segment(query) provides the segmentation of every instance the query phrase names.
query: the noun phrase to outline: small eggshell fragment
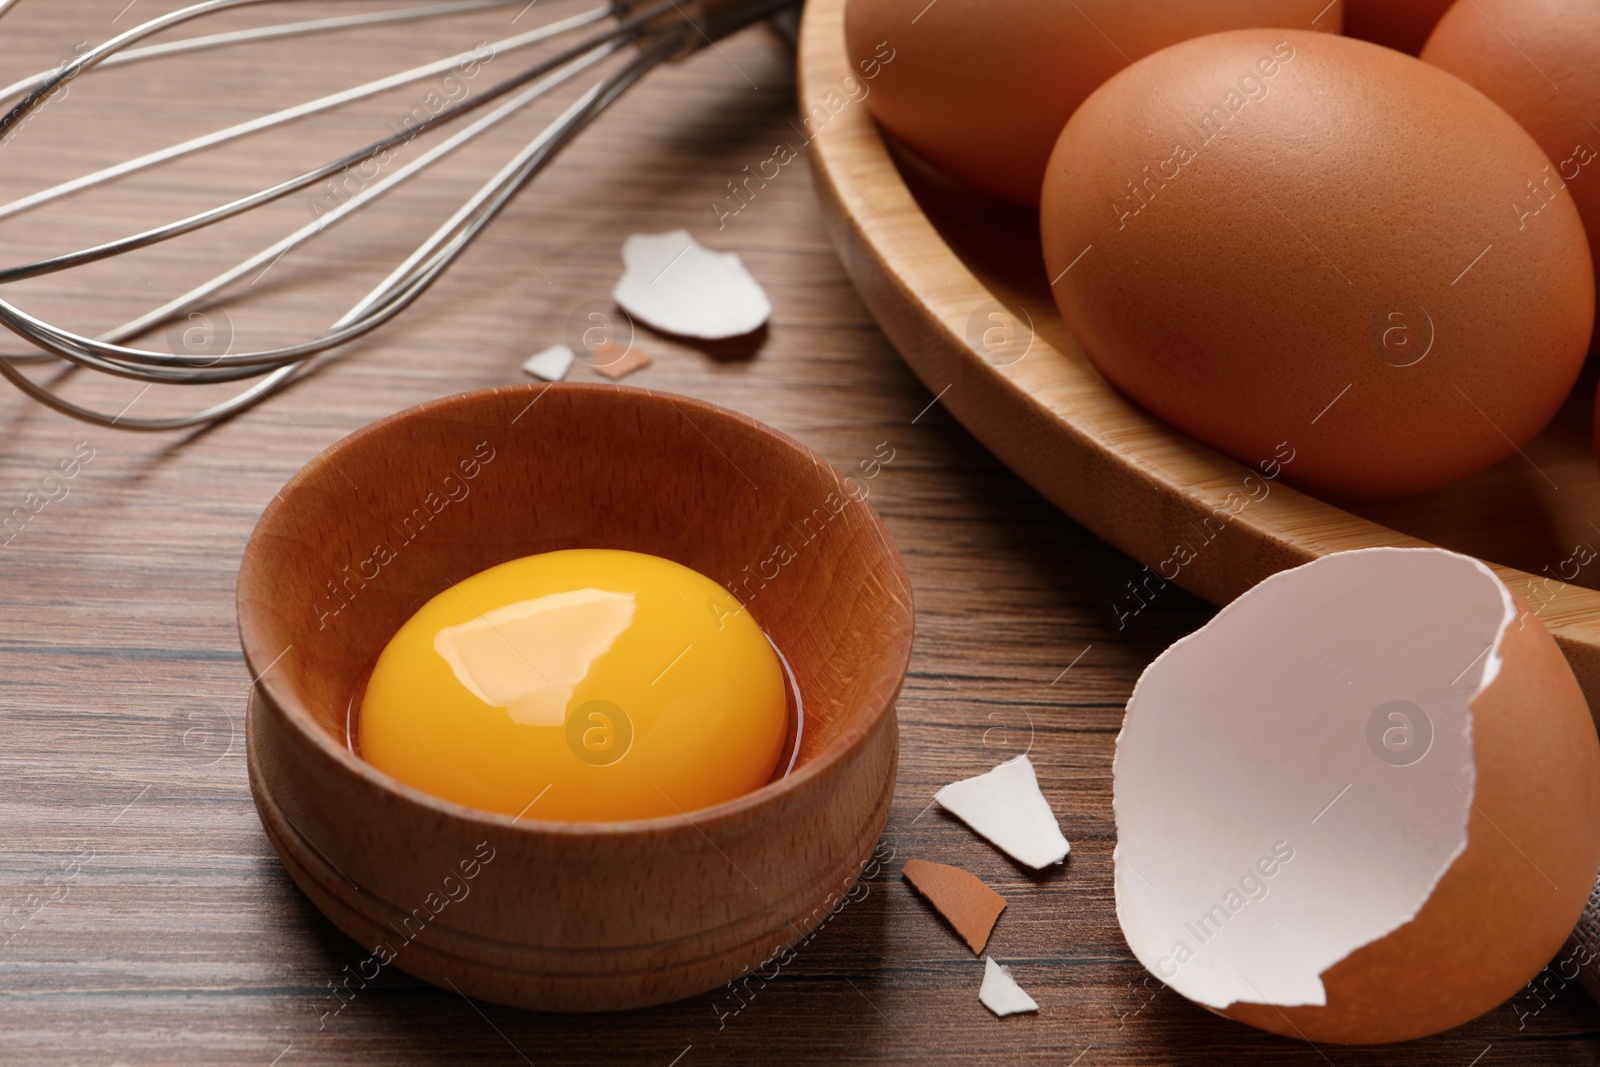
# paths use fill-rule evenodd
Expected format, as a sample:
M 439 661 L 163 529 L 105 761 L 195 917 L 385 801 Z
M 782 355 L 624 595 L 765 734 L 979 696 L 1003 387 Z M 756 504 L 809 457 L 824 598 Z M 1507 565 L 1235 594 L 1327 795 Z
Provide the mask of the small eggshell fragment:
M 985 957 L 985 971 L 979 995 L 980 1001 L 999 1018 L 1014 1014 L 1038 1011 L 1038 1004 L 1016 982 L 1009 970 L 989 957 Z
M 1068 122 L 1052 157 L 1042 211 L 1043 245 L 1058 307 L 1085 352 L 1111 384 L 1169 423 L 1253 468 L 1287 448 L 1297 456 L 1283 476 L 1303 489 L 1337 498 L 1394 496 L 1435 488 L 1511 456 L 1550 422 L 1576 380 L 1588 348 L 1595 307 L 1594 268 L 1573 199 L 1553 189 L 1536 216 L 1521 216 L 1512 208 L 1548 170 L 1545 153 L 1511 116 L 1466 84 L 1417 59 L 1348 37 L 1252 29 L 1213 35 L 1168 48 L 1106 82 Z
M 522 365 L 523 372 L 547 382 L 557 382 L 565 379 L 575 361 L 575 354 L 565 345 L 555 345 L 528 358 Z
M 981 953 L 1000 914 L 1006 906 L 1006 900 L 976 876 L 958 867 L 913 858 L 907 861 L 902 870 L 903 877 L 944 917 L 975 953 Z
M 1313 1042 L 1372 1043 L 1412 1039 L 1455 1027 L 1497 1006 L 1539 973 L 1572 930 L 1600 870 L 1600 739 L 1577 681 L 1551 636 L 1486 565 L 1440 549 L 1372 549 L 1331 555 L 1267 579 L 1159 657 L 1143 674 L 1130 699 L 1113 766 L 1117 913 L 1129 945 L 1153 975 L 1192 1000 L 1253 1026 Z
M 1040 789 L 1032 764 L 1025 754 L 1002 763 L 987 773 L 947 785 L 937 792 L 934 798 L 941 806 L 1016 860 L 1036 869 L 1063 862 L 1071 848 Z
M 605 361 L 596 361 L 592 366 L 596 373 L 613 380 L 619 380 L 651 365 L 654 360 L 635 349 L 629 348 L 620 355 Z
M 822 100 L 804 101 L 802 119 L 810 133 L 819 132 L 839 109 L 864 102 L 879 122 L 930 163 L 979 190 L 1027 206 L 1038 204 L 1046 163 L 1060 130 L 1076 108 L 1106 79 L 1168 45 L 1213 32 L 1259 26 L 1279 26 L 1338 33 L 1342 26 L 1342 0 L 1074 0 L 1066 3 L 1016 0 L 849 0 L 845 13 L 846 44 L 855 72 Z
M 1584 221 L 1593 253 L 1600 265 L 1600 5 L 1591 0 L 1475 0 L 1455 5 L 1439 23 L 1422 54 L 1423 60 L 1457 75 L 1496 102 L 1531 133 L 1549 157 L 1549 166 L 1513 197 L 1513 212 L 1535 224 L 1546 201 L 1570 195 Z
M 704 340 L 724 340 L 749 334 L 763 327 L 773 311 L 766 293 L 745 268 L 737 254 L 714 252 L 697 243 L 688 231 L 680 230 L 662 234 L 630 236 L 623 245 L 624 273 L 611 295 L 631 315 L 663 333 Z
M 1346 0 L 1344 32 L 1349 36 L 1415 55 L 1421 51 L 1431 31 L 1452 4 L 1454 0 Z

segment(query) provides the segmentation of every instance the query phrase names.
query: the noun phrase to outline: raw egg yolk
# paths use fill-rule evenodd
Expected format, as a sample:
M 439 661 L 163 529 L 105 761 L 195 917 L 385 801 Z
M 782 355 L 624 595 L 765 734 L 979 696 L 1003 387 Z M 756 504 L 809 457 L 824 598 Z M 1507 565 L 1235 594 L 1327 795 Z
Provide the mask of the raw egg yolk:
M 377 659 L 360 709 L 359 752 L 373 766 L 428 794 L 478 809 L 537 820 L 618 821 L 686 813 L 738 797 L 771 780 L 789 733 L 789 709 L 783 668 L 771 643 L 744 606 L 719 584 L 685 566 L 649 555 L 617 550 L 568 550 L 520 558 L 478 573 L 436 595 L 402 626 Z

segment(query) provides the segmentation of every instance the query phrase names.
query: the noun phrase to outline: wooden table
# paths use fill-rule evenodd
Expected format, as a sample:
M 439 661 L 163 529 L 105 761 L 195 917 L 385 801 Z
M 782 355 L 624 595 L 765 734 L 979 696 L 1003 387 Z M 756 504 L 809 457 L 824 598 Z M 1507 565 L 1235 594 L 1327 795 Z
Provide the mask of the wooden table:
M 572 149 L 404 320 L 356 345 L 318 377 L 208 434 L 146 437 L 82 426 L 0 390 L 0 519 L 25 513 L 0 535 L 0 1056 L 5 1064 L 624 1064 L 893 1063 L 1482 1065 L 1600 1063 L 1600 1012 L 1577 987 L 1552 982 L 1450 1035 L 1391 1050 L 1316 1049 L 1219 1020 L 1160 987 L 1132 958 L 1114 921 L 1109 763 L 1123 703 L 1144 663 L 1209 616 L 1206 606 L 1171 587 L 1121 630 L 1112 606 L 1140 569 L 1050 507 L 975 444 L 903 367 L 858 302 L 821 230 L 805 166 L 797 159 L 718 229 L 726 186 L 794 136 L 791 59 L 772 35 L 756 30 L 653 78 Z M 641 330 L 636 344 L 656 361 L 630 383 L 710 398 L 781 427 L 845 468 L 876 472 L 867 485 L 903 550 L 919 598 L 916 655 L 901 703 L 901 778 L 883 849 L 895 859 L 772 980 L 618 1017 L 549 1017 L 472 1002 L 391 973 L 343 1004 L 330 985 L 366 955 L 309 906 L 285 875 L 261 831 L 246 782 L 241 715 L 249 683 L 234 634 L 233 580 L 242 547 L 263 504 L 310 455 L 371 420 L 435 396 L 519 379 L 522 358 L 565 337 L 569 316 L 610 293 L 625 235 L 684 227 L 743 258 L 773 297 L 775 319 L 756 351 L 698 351 Z M 337 35 L 142 66 L 80 83 L 4 146 L 0 193 L 6 200 L 120 158 L 399 68 L 506 33 L 515 8 L 460 18 L 432 32 L 397 26 L 363 35 L 361 49 Z M 0 224 L 6 264 L 121 233 L 286 176 L 371 138 L 425 97 L 426 83 L 312 124 Z M 323 329 L 507 156 L 513 137 L 462 155 L 369 220 L 329 233 L 327 250 L 292 256 L 212 315 L 210 327 L 236 347 Z M 306 193 L 215 236 L 27 285 L 22 305 L 88 331 L 113 326 L 312 217 Z M 1074 849 L 1065 870 L 1027 873 L 929 804 L 936 788 L 1027 749 Z M 901 880 L 898 864 L 913 855 L 967 866 L 1010 900 L 989 946 L 1040 1003 L 1040 1014 L 997 1020 L 976 1000 L 983 966 Z M 33 0 L 1 21 L 7 82 L 176 4 L 120 0 Z M 75 375 L 68 390 L 117 412 L 142 386 Z M 140 395 L 131 413 L 179 410 L 193 395 Z M 282 3 L 239 19 L 262 22 L 334 6 Z M 515 28 L 552 16 L 566 0 L 545 0 Z M 501 55 L 478 77 L 497 78 L 518 60 Z M 93 453 L 64 479 L 59 462 Z

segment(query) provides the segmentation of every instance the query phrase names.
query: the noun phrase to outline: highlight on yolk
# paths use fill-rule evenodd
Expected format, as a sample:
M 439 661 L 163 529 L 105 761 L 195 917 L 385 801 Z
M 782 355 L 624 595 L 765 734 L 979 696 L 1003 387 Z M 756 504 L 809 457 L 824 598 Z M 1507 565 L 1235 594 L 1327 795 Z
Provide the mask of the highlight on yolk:
M 579 549 L 528 556 L 479 572 L 435 596 L 401 627 L 378 658 L 360 708 L 359 754 L 373 766 L 420 790 L 474 808 L 537 820 L 618 821 L 691 812 L 748 793 L 771 780 L 789 733 L 789 709 L 783 668 L 768 638 L 738 600 L 710 579 L 675 562 L 631 551 Z

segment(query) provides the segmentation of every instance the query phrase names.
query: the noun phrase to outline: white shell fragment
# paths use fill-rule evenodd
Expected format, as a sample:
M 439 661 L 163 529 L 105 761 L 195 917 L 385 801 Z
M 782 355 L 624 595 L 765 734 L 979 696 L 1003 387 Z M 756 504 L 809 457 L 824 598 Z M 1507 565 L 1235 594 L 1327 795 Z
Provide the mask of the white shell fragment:
M 713 252 L 698 243 L 685 229 L 657 235 L 631 235 L 622 250 L 625 269 L 611 296 L 631 316 L 664 333 L 706 340 L 722 340 L 752 333 L 766 323 L 773 309 L 765 292 L 746 270 L 737 254 Z
M 1040 791 L 1033 766 L 1024 754 L 1003 763 L 987 773 L 947 785 L 937 793 L 935 799 L 941 806 L 1016 860 L 1036 869 L 1063 862 L 1070 848 L 1048 803 Z
M 989 957 L 985 957 L 985 971 L 979 995 L 980 1002 L 997 1016 L 1002 1017 L 1023 1012 L 1037 1012 L 1038 1005 L 1029 994 L 1018 985 L 1007 969 Z
M 1466 843 L 1476 781 L 1471 702 L 1500 671 L 1499 642 L 1517 614 L 1506 586 L 1478 560 L 1437 549 L 1375 549 L 1334 554 L 1267 579 L 1232 603 L 1202 629 L 1172 646 L 1146 669 L 1130 699 L 1113 766 L 1117 845 L 1114 855 L 1117 913 L 1130 948 L 1151 972 L 1188 999 L 1219 1010 L 1239 1001 L 1288 1007 L 1327 1005 L 1322 974 L 1358 949 L 1395 931 L 1419 912 Z
M 565 345 L 555 345 L 528 358 L 522 365 L 522 369 L 531 376 L 547 382 L 556 382 L 564 380 L 570 371 L 575 361 L 575 354 Z

